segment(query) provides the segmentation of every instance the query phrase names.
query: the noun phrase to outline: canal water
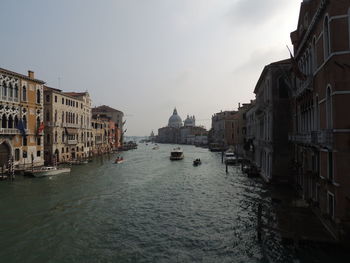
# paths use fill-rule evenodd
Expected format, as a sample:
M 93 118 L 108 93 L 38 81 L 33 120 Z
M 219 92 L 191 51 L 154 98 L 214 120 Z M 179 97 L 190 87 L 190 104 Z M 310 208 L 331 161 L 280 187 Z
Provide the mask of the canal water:
M 316 247 L 295 254 L 293 247 L 283 244 L 277 234 L 271 234 L 260 244 L 256 237 L 256 211 L 258 202 L 270 203 L 271 199 L 269 191 L 260 179 L 251 179 L 242 174 L 238 167 L 231 167 L 227 175 L 219 153 L 212 153 L 205 149 L 184 145 L 185 160 L 172 162 L 168 158 L 173 145 L 160 145 L 160 150 L 152 150 L 152 145 L 139 144 L 139 149 L 123 153 L 125 162 L 121 164 L 113 164 L 115 154 L 95 158 L 93 162 L 85 165 L 73 166 L 71 174 L 45 178 L 35 178 L 17 177 L 15 182 L 0 181 L 0 262 L 179 262 L 327 262 L 333 256 Z M 192 161 L 196 158 L 201 158 L 203 164 L 193 168 Z

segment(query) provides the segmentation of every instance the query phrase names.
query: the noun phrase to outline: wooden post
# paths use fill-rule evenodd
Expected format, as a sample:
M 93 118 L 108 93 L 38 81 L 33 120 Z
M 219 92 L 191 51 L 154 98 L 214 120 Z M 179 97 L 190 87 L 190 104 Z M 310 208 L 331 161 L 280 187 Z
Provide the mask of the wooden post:
M 228 173 L 228 164 L 226 163 L 225 167 L 226 165 L 226 173 Z
M 258 241 L 261 242 L 262 240 L 262 234 L 261 236 L 262 228 L 262 205 L 260 202 L 258 206 L 257 224 L 257 233 Z
M 224 161 L 224 151 L 222 151 L 221 160 L 222 158 L 222 164 Z

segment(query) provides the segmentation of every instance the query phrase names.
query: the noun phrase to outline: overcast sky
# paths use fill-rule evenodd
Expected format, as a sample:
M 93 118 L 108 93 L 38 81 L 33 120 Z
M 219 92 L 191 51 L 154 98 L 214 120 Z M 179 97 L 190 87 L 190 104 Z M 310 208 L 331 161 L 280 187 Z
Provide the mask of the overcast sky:
M 286 48 L 286 44 L 290 45 L 289 33 L 296 29 L 301 0 L 55 0 L 0 0 L 0 67 L 24 74 L 30 69 L 35 71 L 36 77 L 47 82 L 47 85 L 69 91 L 89 91 L 95 106 L 105 104 L 123 111 L 126 116 L 127 135 L 149 135 L 152 130 L 165 126 L 175 106 L 184 121 L 187 114 L 196 115 L 197 123 L 210 128 L 210 119 L 213 113 L 223 110 L 233 110 L 237 108 L 238 103 L 248 102 L 254 98 L 253 89 L 264 66 L 276 60 L 288 58 L 289 54 Z

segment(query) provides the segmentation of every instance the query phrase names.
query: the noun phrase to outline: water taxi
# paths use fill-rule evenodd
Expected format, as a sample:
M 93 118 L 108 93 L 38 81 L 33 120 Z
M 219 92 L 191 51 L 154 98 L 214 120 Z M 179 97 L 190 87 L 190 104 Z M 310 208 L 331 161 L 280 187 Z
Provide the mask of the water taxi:
M 182 149 L 179 146 L 178 148 L 174 148 L 172 152 L 171 150 L 170 160 L 182 160 L 184 158 L 184 154 Z
M 201 160 L 198 158 L 194 160 L 193 163 L 194 166 L 197 166 L 201 164 Z

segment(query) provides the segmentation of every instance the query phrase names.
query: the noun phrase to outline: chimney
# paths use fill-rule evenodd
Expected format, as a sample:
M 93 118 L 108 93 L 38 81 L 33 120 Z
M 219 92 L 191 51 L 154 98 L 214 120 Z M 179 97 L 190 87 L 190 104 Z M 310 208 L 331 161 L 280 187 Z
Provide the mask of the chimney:
M 28 76 L 30 79 L 34 79 L 34 71 L 28 70 Z

